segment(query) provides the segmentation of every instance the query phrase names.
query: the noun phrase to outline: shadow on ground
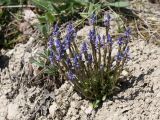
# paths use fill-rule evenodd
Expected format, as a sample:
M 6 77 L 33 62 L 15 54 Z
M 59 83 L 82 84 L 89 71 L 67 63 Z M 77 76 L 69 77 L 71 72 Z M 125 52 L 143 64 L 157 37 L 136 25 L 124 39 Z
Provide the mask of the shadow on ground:
M 132 88 L 138 84 L 140 82 L 144 83 L 140 86 L 140 89 L 136 90 L 131 94 L 130 95 L 130 96 L 126 98 L 127 97 L 122 96 L 114 98 L 111 97 L 110 99 L 111 101 L 115 101 L 116 99 L 121 100 L 126 100 L 124 101 L 133 100 L 139 95 L 140 92 L 144 92 L 143 88 L 144 89 L 147 85 L 148 87 L 148 83 L 145 82 L 144 79 L 146 75 L 148 75 L 153 74 L 151 73 L 155 70 L 153 69 L 149 69 L 151 70 L 148 70 L 146 74 L 141 74 L 137 77 L 133 76 L 130 76 L 128 80 L 122 81 L 120 83 L 118 87 L 119 87 L 119 90 L 114 93 L 113 96 L 117 96 L 117 94 L 120 94 L 118 93 L 123 92 L 130 88 Z M 152 88 L 151 88 L 149 92 L 153 93 L 154 92 Z
M 8 67 L 9 61 L 9 57 L 5 55 L 1 55 L 0 58 L 0 70 L 5 69 L 3 68 Z

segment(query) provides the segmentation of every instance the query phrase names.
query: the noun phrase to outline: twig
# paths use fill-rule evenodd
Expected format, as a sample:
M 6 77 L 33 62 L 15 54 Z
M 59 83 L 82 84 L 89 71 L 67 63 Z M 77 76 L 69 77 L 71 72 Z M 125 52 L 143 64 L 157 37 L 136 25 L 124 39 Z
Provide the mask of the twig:
M 135 24 L 137 32 L 140 36 L 141 38 L 145 39 L 145 38 L 141 33 L 138 28 L 137 21 L 135 19 Z
M 9 6 L 0 6 L 0 9 L 5 8 L 35 8 L 37 6 L 31 5 L 11 5 Z

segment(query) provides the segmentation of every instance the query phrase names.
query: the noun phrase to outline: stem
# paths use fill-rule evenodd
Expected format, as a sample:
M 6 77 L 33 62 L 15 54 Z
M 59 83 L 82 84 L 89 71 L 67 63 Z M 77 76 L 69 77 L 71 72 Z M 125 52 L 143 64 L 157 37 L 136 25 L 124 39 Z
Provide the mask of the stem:
M 0 9 L 7 8 L 36 8 L 36 6 L 32 5 L 10 5 L 8 6 L 0 6 Z
M 75 42 L 76 41 L 73 41 L 73 45 L 77 53 L 79 53 L 79 51 Z
M 104 50 L 105 48 L 104 53 L 104 58 L 103 63 L 104 61 L 104 68 L 106 65 L 106 58 L 108 50 L 107 52 L 107 46 L 105 46 Z M 107 26 L 106 29 L 106 38 L 108 36 L 109 28 L 109 26 Z M 107 43 L 107 42 L 106 41 L 106 43 Z M 104 42 L 104 44 L 105 44 L 105 43 Z
M 97 59 L 95 47 L 93 43 L 91 43 L 92 51 L 93 56 L 94 60 L 94 64 L 97 65 Z
M 109 46 L 109 50 L 108 61 L 107 66 L 107 70 L 110 71 L 111 59 L 112 47 L 111 43 Z
M 59 71 L 60 69 L 60 72 L 65 78 L 67 81 L 67 78 L 64 71 L 63 72 L 63 68 L 59 65 L 61 64 L 58 64 L 55 60 L 54 62 L 59 69 L 60 67 Z
M 67 65 L 64 61 L 65 60 L 62 60 L 62 64 L 66 69 L 67 70 L 68 70 L 68 66 Z
M 69 47 L 69 53 L 71 58 L 75 57 L 74 56 L 73 53 L 71 49 L 71 47 Z
M 104 52 L 103 60 L 104 68 L 106 65 L 106 59 L 107 51 L 107 47 L 105 45 Z
M 98 52 L 99 50 L 99 58 L 98 63 L 100 68 L 101 62 L 101 50 L 100 49 L 101 45 L 99 40 Z

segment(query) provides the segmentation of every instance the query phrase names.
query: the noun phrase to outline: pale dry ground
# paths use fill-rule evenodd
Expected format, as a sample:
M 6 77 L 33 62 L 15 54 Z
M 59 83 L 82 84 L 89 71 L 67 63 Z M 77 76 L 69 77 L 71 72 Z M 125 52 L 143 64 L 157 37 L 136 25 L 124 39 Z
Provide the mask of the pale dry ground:
M 58 120 L 62 119 L 69 120 L 91 120 L 89 119 L 98 120 L 156 120 L 160 119 L 160 106 L 159 102 L 160 98 L 160 59 L 160 49 L 155 45 L 148 43 L 143 40 L 139 39 L 140 40 L 133 40 L 130 44 L 131 55 L 131 59 L 127 66 L 131 72 L 132 76 L 122 83 L 121 92 L 117 94 L 111 99 L 106 101 L 102 106 L 97 112 L 93 111 L 90 106 L 88 101 L 82 100 L 80 96 L 73 92 L 73 89 L 70 84 L 66 83 L 59 88 L 54 91 L 50 91 L 38 87 L 34 87 L 28 88 L 25 86 L 19 86 L 20 79 L 23 82 L 28 79 L 29 73 L 28 66 L 29 57 L 35 54 L 36 51 L 42 50 L 42 48 L 37 46 L 32 47 L 32 40 L 29 40 L 27 44 L 19 44 L 12 50 L 8 51 L 5 55 L 10 57 L 8 68 L 4 68 L 1 72 L 0 103 L 0 120 L 5 120 L 6 118 L 10 120 L 25 120 L 33 118 L 41 120 L 48 119 Z M 21 68 L 21 64 L 22 60 L 24 63 L 24 69 Z M 22 79 L 21 79 L 22 72 L 23 74 Z M 81 30 L 86 30 L 84 28 Z
M 158 40 L 160 15 L 159 8 L 157 5 L 151 5 L 142 0 L 139 2 L 145 2 L 144 4 L 135 4 L 135 9 L 140 12 L 137 14 L 143 18 L 140 24 L 138 25 L 142 25 L 142 21 L 145 23 L 150 27 L 139 32 L 142 34 L 137 38 L 133 38 L 130 44 L 131 55 L 131 59 L 126 67 L 131 71 L 130 76 L 121 83 L 122 85 L 120 92 L 115 95 L 110 99 L 103 103 L 102 107 L 96 112 L 90 107 L 89 101 L 84 100 L 78 95 L 74 92 L 72 86 L 67 82 L 62 85 L 59 89 L 55 89 L 54 91 L 50 91 L 44 88 L 36 87 L 33 86 L 29 88 L 22 84 L 27 82 L 31 79 L 30 74 L 31 74 L 28 66 L 29 58 L 37 52 L 41 51 L 45 48 L 38 45 L 34 44 L 34 39 L 31 38 L 26 44 L 17 44 L 14 49 L 7 51 L 2 51 L 2 55 L 0 58 L 0 68 L 2 69 L 0 72 L 0 120 L 43 120 L 160 120 L 160 102 L 159 104 L 160 97 L 160 48 L 152 43 L 152 41 Z M 89 31 L 89 27 L 85 26 L 84 28 L 79 31 L 79 35 L 84 36 Z M 116 26 L 113 22 L 111 26 Z M 148 44 L 146 40 L 150 40 Z M 113 33 L 116 30 L 112 29 Z M 139 0 L 135 0 L 131 2 L 134 2 Z M 150 11 L 150 14 L 146 13 Z M 100 33 L 104 33 L 101 30 Z
M 143 41 L 138 40 L 132 43 L 131 51 L 132 57 L 132 61 L 129 62 L 128 66 L 133 72 L 132 71 L 133 78 L 129 79 L 128 84 L 124 83 L 124 87 L 129 87 L 117 95 L 113 97 L 113 100 L 108 102 L 108 101 L 104 103 L 101 109 L 99 109 L 96 115 L 95 120 L 159 120 L 160 118 L 160 102 L 159 104 L 160 96 L 160 51 L 159 47 L 156 46 L 151 44 L 148 44 Z

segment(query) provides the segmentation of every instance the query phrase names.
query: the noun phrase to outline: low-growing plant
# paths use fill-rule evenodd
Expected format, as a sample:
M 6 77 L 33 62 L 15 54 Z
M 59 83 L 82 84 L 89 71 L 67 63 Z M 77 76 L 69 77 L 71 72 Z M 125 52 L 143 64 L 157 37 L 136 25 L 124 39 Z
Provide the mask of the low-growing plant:
M 26 0 L 0 0 L 0 48 L 13 48 L 15 44 L 16 44 L 20 37 L 21 35 L 21 41 L 23 37 L 22 36 L 18 28 L 18 24 L 21 20 L 22 19 L 20 15 L 21 15 L 22 11 L 21 13 L 22 8 L 16 8 L 18 7 L 12 8 L 12 6 L 17 6 L 23 4 L 24 4 L 28 1 Z
M 93 29 L 89 30 L 88 41 L 83 41 L 82 44 L 78 45 L 78 41 L 76 38 L 76 30 L 70 22 L 66 28 L 66 33 L 63 38 L 59 30 L 58 24 L 55 25 L 52 33 L 49 39 L 48 47 L 50 52 L 49 60 L 50 60 L 52 66 L 55 66 L 58 70 L 58 71 L 65 79 L 70 81 L 74 86 L 75 90 L 81 94 L 85 98 L 90 100 L 95 101 L 94 107 L 97 107 L 97 104 L 107 97 L 112 94 L 117 84 L 122 71 L 125 64 L 128 58 L 128 54 L 129 50 L 128 44 L 130 37 L 130 29 L 127 29 L 124 35 L 120 36 L 116 41 L 112 38 L 109 32 L 110 26 L 110 18 L 109 14 L 104 16 L 104 25 L 106 28 L 106 34 L 102 36 L 96 30 L 96 16 L 94 13 L 89 21 Z M 114 56 L 113 51 L 118 51 Z
M 39 29 L 46 38 L 48 37 L 51 30 L 51 26 L 54 22 L 58 21 L 62 24 L 68 22 L 69 20 L 73 20 L 77 22 L 78 25 L 90 17 L 93 12 L 99 13 L 100 14 L 105 9 L 109 7 L 121 8 L 122 7 L 126 7 L 130 4 L 128 2 L 121 0 L 109 0 L 101 2 L 103 1 L 101 0 L 44 0 L 31 0 L 34 5 L 36 5 L 36 7 L 40 8 L 41 13 L 38 17 L 40 24 L 38 24 L 38 27 Z

